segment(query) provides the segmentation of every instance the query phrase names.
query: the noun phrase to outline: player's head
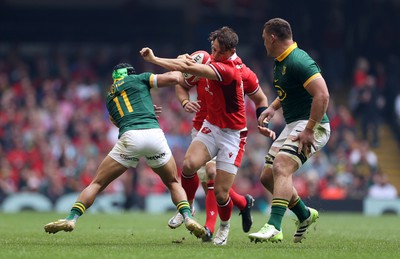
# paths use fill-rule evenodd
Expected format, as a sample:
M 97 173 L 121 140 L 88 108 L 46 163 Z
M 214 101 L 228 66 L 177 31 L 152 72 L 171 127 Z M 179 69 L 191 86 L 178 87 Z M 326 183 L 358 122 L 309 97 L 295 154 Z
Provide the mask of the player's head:
M 133 74 L 137 73 L 136 72 L 133 66 L 127 63 L 121 63 L 117 65 L 116 65 L 113 70 L 112 75 L 113 80 L 120 80 L 129 75 Z
M 285 20 L 281 18 L 274 18 L 267 21 L 264 25 L 264 30 L 266 33 L 275 35 L 276 38 L 282 41 L 285 40 L 292 39 L 292 32 L 290 24 Z
M 226 26 L 221 28 L 214 31 L 210 33 L 209 40 L 211 43 L 211 50 L 214 60 L 221 61 L 226 59 L 233 55 L 236 51 L 236 47 L 239 41 L 238 35 L 236 34 L 234 30 Z
M 274 53 L 278 51 L 278 45 L 281 43 L 289 40 L 292 41 L 292 32 L 290 24 L 285 20 L 281 18 L 273 18 L 268 21 L 264 24 L 262 37 L 264 41 L 264 45 L 266 49 L 269 56 L 276 57 L 276 55 L 282 53 Z

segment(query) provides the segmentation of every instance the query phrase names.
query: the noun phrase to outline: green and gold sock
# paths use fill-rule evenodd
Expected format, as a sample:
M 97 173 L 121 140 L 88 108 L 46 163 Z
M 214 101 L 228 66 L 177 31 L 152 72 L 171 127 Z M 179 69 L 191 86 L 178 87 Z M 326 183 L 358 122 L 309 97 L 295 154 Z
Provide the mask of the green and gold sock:
M 83 215 L 86 209 L 86 207 L 83 202 L 77 201 L 76 201 L 72 207 L 70 213 L 66 218 L 68 220 L 72 220 L 76 221 L 79 217 Z
M 185 200 L 181 200 L 177 205 L 177 210 L 182 214 L 185 219 L 188 218 L 192 218 L 192 215 L 190 207 L 189 202 Z
M 273 225 L 277 230 L 281 230 L 281 227 L 282 219 L 285 213 L 289 203 L 289 201 L 284 199 L 277 198 L 273 198 L 271 206 L 271 212 L 268 224 Z
M 303 201 L 302 201 L 299 196 L 294 203 L 289 206 L 289 209 L 296 215 L 300 222 L 302 222 L 307 219 L 310 215 L 310 213 L 308 209 L 305 205 Z

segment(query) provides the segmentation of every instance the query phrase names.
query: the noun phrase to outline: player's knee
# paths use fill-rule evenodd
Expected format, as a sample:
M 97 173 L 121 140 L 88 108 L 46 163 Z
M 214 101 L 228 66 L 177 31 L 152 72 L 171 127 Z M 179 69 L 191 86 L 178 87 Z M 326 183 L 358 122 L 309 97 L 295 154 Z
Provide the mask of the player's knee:
M 207 163 L 206 166 L 206 173 L 209 181 L 210 180 L 214 180 L 216 175 L 216 168 L 215 163 Z
M 274 178 L 275 177 L 278 176 L 284 176 L 286 177 L 292 175 L 293 172 L 295 171 L 293 167 L 287 163 L 284 159 L 275 159 L 272 169 Z
M 225 204 L 228 199 L 229 195 L 229 193 L 221 189 L 215 188 L 217 189 L 214 189 L 215 196 L 218 204 Z
M 189 158 L 185 158 L 183 162 L 183 173 L 186 175 L 191 175 L 195 173 L 196 170 L 197 172 L 197 168 L 195 168 L 195 164 L 193 160 Z

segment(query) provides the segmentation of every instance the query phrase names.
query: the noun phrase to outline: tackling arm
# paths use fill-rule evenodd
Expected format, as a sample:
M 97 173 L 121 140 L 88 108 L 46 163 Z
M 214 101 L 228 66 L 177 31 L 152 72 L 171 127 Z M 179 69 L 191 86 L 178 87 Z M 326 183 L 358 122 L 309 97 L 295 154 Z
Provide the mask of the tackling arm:
M 140 51 L 141 56 L 147 61 L 171 71 L 178 71 L 191 74 L 196 76 L 203 77 L 214 80 L 217 80 L 218 78 L 214 71 L 210 66 L 202 64 L 195 63 L 195 61 L 188 58 L 187 55 L 182 55 L 177 58 L 173 59 L 169 58 L 164 58 L 156 57 L 151 49 L 146 47 Z

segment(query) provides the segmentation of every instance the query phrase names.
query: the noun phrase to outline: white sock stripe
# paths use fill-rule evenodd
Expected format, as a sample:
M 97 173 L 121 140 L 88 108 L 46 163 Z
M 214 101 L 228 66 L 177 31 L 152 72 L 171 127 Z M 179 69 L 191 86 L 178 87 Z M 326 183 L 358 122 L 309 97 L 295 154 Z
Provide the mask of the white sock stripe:
M 182 173 L 181 176 L 182 178 L 189 179 L 194 178 L 195 174 L 189 176 L 185 175 Z
M 227 206 L 230 202 L 231 201 L 231 197 L 229 196 L 227 201 L 224 205 L 223 203 L 222 205 L 217 202 L 218 207 L 223 207 Z

